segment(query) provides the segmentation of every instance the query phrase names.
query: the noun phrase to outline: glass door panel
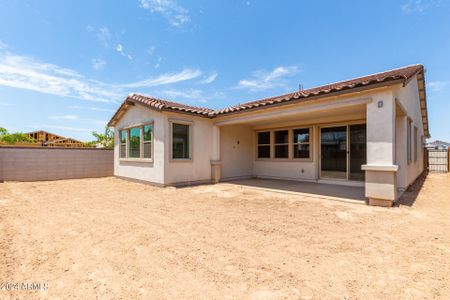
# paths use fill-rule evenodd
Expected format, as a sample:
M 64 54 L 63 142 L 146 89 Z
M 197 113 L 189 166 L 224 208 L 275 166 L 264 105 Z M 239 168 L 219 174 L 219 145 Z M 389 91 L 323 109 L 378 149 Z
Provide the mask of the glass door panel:
M 366 164 L 366 154 L 367 150 L 366 143 L 366 124 L 360 124 L 356 125 L 349 125 L 350 145 L 350 163 L 349 180 L 365 181 L 365 172 L 361 169 L 361 165 Z
M 333 179 L 347 179 L 347 126 L 339 126 L 341 127 L 321 128 L 321 177 Z

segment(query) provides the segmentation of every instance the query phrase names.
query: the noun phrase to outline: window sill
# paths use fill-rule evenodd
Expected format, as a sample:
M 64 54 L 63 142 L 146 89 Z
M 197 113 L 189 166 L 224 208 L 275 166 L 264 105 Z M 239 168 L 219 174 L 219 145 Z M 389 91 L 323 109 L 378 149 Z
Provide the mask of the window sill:
M 153 159 L 147 158 L 146 159 L 142 158 L 120 158 L 119 161 L 128 162 L 135 162 L 152 163 L 153 161 Z
M 270 159 L 268 158 L 266 159 L 262 158 L 258 158 L 254 160 L 256 161 L 273 162 L 313 162 L 313 159 L 309 158 L 274 158 Z
M 185 159 L 181 158 L 173 158 L 168 161 L 170 162 L 191 162 L 193 161 L 192 158 Z

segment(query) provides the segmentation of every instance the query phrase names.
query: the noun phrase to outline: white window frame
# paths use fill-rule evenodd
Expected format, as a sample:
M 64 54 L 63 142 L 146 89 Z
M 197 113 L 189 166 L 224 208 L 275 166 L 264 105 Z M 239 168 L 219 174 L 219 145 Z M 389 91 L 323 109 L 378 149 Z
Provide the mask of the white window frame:
M 418 127 L 416 126 L 414 126 L 414 162 L 417 162 L 418 158 Z
M 407 142 L 406 140 L 407 148 L 407 163 L 408 165 L 411 164 L 412 160 L 412 122 L 411 118 L 407 118 Z
M 126 129 L 120 129 L 119 132 L 119 158 L 121 159 L 125 159 L 127 158 L 128 148 L 128 130 Z M 122 141 L 122 132 L 125 132 L 125 141 L 123 144 Z M 125 153 L 124 157 L 122 157 L 122 146 L 125 146 Z
M 192 162 L 193 160 L 193 128 L 194 122 L 190 120 L 176 119 L 169 119 L 169 129 L 170 141 L 169 162 Z M 188 134 L 190 135 L 188 137 L 189 141 L 189 145 L 188 150 L 189 148 L 189 158 L 173 158 L 173 124 L 187 125 L 189 128 Z
M 149 122 L 136 124 L 120 128 L 119 131 L 119 160 L 122 161 L 150 162 L 153 162 L 154 152 L 154 122 L 153 121 Z M 130 137 L 130 132 L 129 134 L 131 128 L 140 128 L 140 154 L 139 152 L 140 157 L 129 157 Z M 151 125 L 152 127 L 152 135 L 151 140 L 145 143 L 151 143 L 151 158 L 144 158 L 144 126 Z M 123 159 L 120 154 L 122 144 L 121 139 L 121 131 L 126 131 L 126 154 Z

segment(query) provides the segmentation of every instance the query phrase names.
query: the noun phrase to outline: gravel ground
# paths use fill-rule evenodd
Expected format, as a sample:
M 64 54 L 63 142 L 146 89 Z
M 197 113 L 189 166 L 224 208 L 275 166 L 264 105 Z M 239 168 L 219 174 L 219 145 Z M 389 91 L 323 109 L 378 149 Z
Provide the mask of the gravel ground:
M 153 187 L 111 178 L 25 183 L 0 183 L 0 280 L 2 284 L 0 298 L 158 299 L 221 299 L 225 298 L 252 299 L 450 299 L 450 175 L 430 174 L 425 181 L 419 181 L 402 199 L 400 206 L 388 209 L 321 199 L 309 196 L 277 193 L 227 183 L 178 189 Z M 42 282 L 40 289 L 24 290 L 26 286 L 4 284 Z

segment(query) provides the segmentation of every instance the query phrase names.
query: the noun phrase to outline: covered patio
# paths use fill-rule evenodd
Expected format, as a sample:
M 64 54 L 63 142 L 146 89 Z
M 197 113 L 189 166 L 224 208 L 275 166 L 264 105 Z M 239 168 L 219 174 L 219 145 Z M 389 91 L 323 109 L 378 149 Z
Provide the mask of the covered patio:
M 316 198 L 326 199 L 340 201 L 356 203 L 362 204 L 366 204 L 366 198 L 364 194 L 364 187 L 358 186 L 348 186 L 301 181 L 273 179 L 255 178 L 244 179 L 228 181 L 227 183 L 230 184 L 271 191 L 296 195 L 308 196 Z

